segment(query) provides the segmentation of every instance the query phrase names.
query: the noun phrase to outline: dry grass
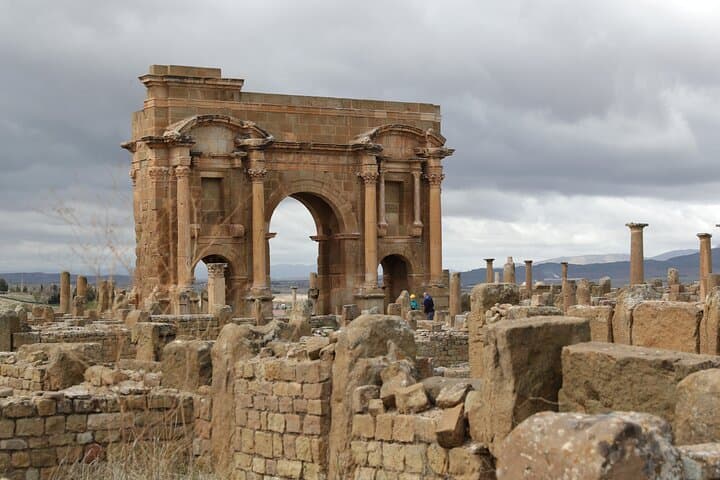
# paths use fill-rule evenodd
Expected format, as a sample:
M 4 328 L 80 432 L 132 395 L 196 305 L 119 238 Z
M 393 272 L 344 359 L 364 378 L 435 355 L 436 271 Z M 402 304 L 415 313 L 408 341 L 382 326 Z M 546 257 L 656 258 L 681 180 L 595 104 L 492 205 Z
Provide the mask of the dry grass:
M 89 463 L 79 462 L 62 465 L 50 479 L 55 480 L 73 479 L 78 480 L 156 480 L 167 479 L 200 480 L 215 480 L 219 478 L 194 463 L 189 446 L 186 442 L 164 442 L 151 440 L 147 441 L 117 444 L 107 450 L 105 458 L 96 460 Z

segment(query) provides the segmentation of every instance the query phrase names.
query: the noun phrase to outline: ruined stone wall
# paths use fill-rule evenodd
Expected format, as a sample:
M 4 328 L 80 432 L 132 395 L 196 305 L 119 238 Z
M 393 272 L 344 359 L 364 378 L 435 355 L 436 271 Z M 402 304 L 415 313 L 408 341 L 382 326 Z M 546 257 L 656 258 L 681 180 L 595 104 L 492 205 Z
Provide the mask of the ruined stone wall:
M 235 381 L 235 414 L 236 442 L 232 445 L 236 478 L 296 478 L 315 479 L 326 478 L 328 437 L 330 424 L 331 363 L 322 360 L 298 361 L 290 359 L 262 358 L 256 357 L 238 369 Z
M 16 349 L 23 345 L 43 343 L 97 343 L 102 346 L 102 362 L 114 362 L 120 359 L 135 358 L 136 353 L 135 346 L 131 341 L 131 335 L 130 330 L 124 327 L 116 326 L 109 328 L 98 328 L 94 326 L 86 327 L 70 327 L 39 331 L 15 333 L 13 337 L 13 345 Z
M 468 331 L 449 330 L 438 332 L 420 331 L 415 332 L 415 340 L 419 357 L 431 357 L 433 366 L 444 367 L 454 367 L 460 364 L 468 362 Z
M 216 339 L 222 327 L 220 323 L 219 317 L 209 314 L 197 314 L 189 315 L 151 315 L 150 322 L 170 324 L 175 327 L 175 336 L 186 336 L 198 339 L 208 340 L 212 340 Z
M 49 478 L 55 473 L 62 477 L 62 471 L 74 462 L 91 461 L 122 447 L 124 443 L 136 440 L 154 440 L 191 443 L 195 418 L 192 397 L 170 390 L 160 390 L 124 395 L 115 393 L 99 394 L 89 394 L 85 389 L 71 390 L 65 392 L 47 393 L 41 396 L 27 397 L 13 397 L 0 401 L 0 474 L 12 479 Z

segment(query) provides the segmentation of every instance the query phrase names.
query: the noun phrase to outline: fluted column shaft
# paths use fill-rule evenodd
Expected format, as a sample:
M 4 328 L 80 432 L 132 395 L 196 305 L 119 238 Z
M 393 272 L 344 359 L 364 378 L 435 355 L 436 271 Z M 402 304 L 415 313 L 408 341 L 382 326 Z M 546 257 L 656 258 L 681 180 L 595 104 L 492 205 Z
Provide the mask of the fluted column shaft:
M 430 275 L 431 283 L 438 284 L 442 284 L 442 235 L 441 212 L 441 184 L 444 176 L 438 159 L 436 166 L 429 163 L 426 177 L 429 184 L 429 225 Z
M 364 186 L 364 249 L 365 271 L 365 284 L 367 288 L 377 288 L 378 284 L 377 267 L 378 269 L 377 246 L 377 220 L 376 187 L 378 174 L 376 165 L 365 165 L 363 170 L 359 175 L 363 182 Z
M 192 259 L 190 222 L 191 224 L 190 200 L 190 168 L 187 166 L 177 166 L 174 171 L 177 184 L 177 250 L 177 270 L 178 286 L 185 287 L 189 287 L 192 282 L 191 265 Z
M 250 151 L 250 167 L 247 172 L 251 180 L 252 190 L 252 240 L 253 262 L 253 278 L 252 289 L 256 294 L 261 292 L 267 290 L 267 246 L 265 214 L 264 181 L 267 172 L 264 165 L 264 154 L 259 151 Z

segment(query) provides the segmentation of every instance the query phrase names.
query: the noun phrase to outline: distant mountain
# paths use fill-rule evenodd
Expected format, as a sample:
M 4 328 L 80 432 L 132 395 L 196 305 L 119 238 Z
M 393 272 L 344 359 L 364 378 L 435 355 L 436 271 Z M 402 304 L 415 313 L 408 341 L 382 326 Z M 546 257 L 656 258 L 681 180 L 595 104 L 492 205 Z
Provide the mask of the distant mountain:
M 17 272 L 13 273 L 0 273 L 0 277 L 4 278 L 11 285 L 19 284 L 22 282 L 27 285 L 47 285 L 60 283 L 60 273 L 46 273 L 40 272 L 20 273 Z M 115 282 L 117 286 L 123 287 L 131 284 L 131 278 L 127 275 L 114 275 L 111 277 L 108 275 L 103 275 L 100 280 L 104 280 L 112 278 Z M 92 284 L 96 283 L 96 276 L 87 274 L 88 282 Z M 76 274 L 71 274 L 71 283 L 75 284 L 77 276 Z
M 582 265 L 609 263 L 629 261 L 629 254 L 617 253 L 611 253 L 609 254 L 596 254 L 572 256 L 558 257 L 541 261 L 534 263 L 537 265 L 552 263 L 568 262 L 569 264 Z M 653 257 L 647 259 L 663 261 L 678 257 L 692 254 L 698 252 L 698 249 L 683 249 L 668 251 Z
M 666 260 L 645 259 L 644 273 L 646 279 L 659 278 L 666 279 L 667 269 L 672 267 L 679 269 L 681 281 L 686 282 L 697 281 L 699 274 L 699 253 L 695 250 L 690 250 L 694 253 L 685 255 L 675 256 Z M 582 264 L 569 264 L 568 271 L 569 278 L 574 279 L 585 278 L 594 281 L 605 276 L 611 277 L 614 286 L 621 286 L 627 284 L 629 280 L 629 261 L 617 261 L 617 262 Z M 535 264 L 533 268 L 533 280 L 538 281 L 544 281 L 548 283 L 559 282 L 561 277 L 561 266 L 559 262 Z M 468 286 L 484 282 L 486 277 L 486 269 L 480 268 L 461 273 L 463 285 Z M 524 264 L 516 264 L 516 281 L 521 284 L 524 280 L 525 272 Z M 720 259 L 720 248 L 712 249 L 712 257 Z M 502 275 L 502 267 L 494 270 Z
M 567 262 L 572 264 L 581 265 L 601 263 L 607 263 L 625 261 L 629 260 L 629 254 L 593 254 L 591 255 L 584 255 L 560 257 L 545 260 L 535 263 L 538 265 L 549 263 L 556 263 Z

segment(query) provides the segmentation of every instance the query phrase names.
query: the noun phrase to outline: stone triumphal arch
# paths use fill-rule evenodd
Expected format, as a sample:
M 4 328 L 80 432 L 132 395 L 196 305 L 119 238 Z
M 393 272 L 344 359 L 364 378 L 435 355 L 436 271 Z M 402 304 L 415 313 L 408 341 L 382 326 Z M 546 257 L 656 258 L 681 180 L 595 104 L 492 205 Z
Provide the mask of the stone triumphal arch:
M 312 239 L 318 244 L 317 273 L 310 286 L 318 290 L 316 313 L 336 313 L 342 305 L 356 303 L 362 308 L 381 307 L 403 287 L 415 292 L 431 291 L 440 307 L 447 303 L 447 277 L 442 268 L 441 202 L 442 160 L 453 152 L 444 146 L 445 140 L 440 134 L 440 111 L 437 105 L 426 104 L 253 93 L 242 91 L 243 80 L 222 78 L 219 69 L 155 65 L 140 79 L 148 90 L 143 109 L 133 115 L 132 140 L 122 145 L 132 152 L 133 203 L 137 244 L 135 282 L 141 301 L 153 298 L 168 312 L 184 313 L 196 263 L 207 262 L 210 277 L 218 279 L 236 315 L 250 315 L 253 307 L 259 305 L 269 314 L 271 296 L 269 272 L 270 219 L 276 206 L 287 197 L 294 197 L 310 210 L 318 232 Z M 385 273 L 379 284 L 378 266 Z

